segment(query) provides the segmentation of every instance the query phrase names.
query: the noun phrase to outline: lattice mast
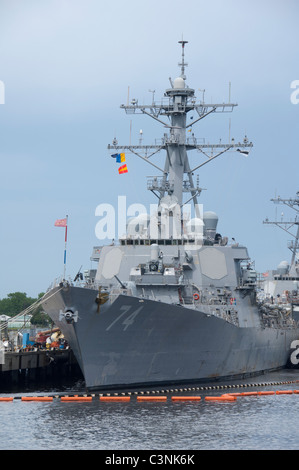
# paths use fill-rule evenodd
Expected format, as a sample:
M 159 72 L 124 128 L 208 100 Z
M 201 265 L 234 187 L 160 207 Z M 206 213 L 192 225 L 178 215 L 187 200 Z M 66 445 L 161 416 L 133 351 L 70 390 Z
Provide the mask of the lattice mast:
M 232 149 L 241 149 L 253 147 L 245 135 L 243 142 L 236 143 L 233 139 L 228 143 L 208 144 L 200 143 L 193 133 L 191 137 L 187 137 L 195 124 L 212 113 L 223 112 L 231 112 L 237 104 L 231 103 L 212 104 L 201 101 L 197 102 L 194 89 L 190 88 L 186 85 L 185 69 L 187 65 L 185 61 L 185 46 L 189 41 L 180 40 L 182 57 L 179 63 L 181 70 L 180 76 L 173 80 L 170 79 L 171 88 L 166 89 L 164 96 L 167 98 L 167 102 L 155 103 L 153 91 L 153 102 L 148 105 L 139 105 L 138 100 L 134 99 L 126 105 L 120 105 L 128 114 L 144 114 L 159 122 L 168 130 L 168 134 L 164 133 L 161 144 L 147 145 L 121 145 L 114 139 L 113 144 L 108 146 L 108 150 L 117 150 L 128 151 L 142 159 L 160 171 L 162 176 L 149 178 L 147 187 L 160 199 L 167 194 L 175 198 L 180 206 L 184 206 L 183 197 L 183 192 L 189 192 L 191 196 L 186 203 L 193 199 L 196 211 L 198 206 L 197 198 L 201 191 L 199 183 L 195 185 L 193 179 L 194 171 Z M 205 157 L 205 161 L 192 168 L 190 164 L 187 152 L 191 150 L 197 150 Z M 164 149 L 166 153 L 164 168 L 162 168 L 151 160 L 151 156 Z M 187 116 L 190 112 L 198 115 L 187 124 Z M 168 117 L 168 122 L 162 118 Z
M 297 254 L 299 251 L 299 191 L 298 191 L 295 198 L 284 199 L 279 196 L 276 198 L 271 199 L 271 201 L 277 204 L 282 204 L 290 208 L 296 212 L 295 218 L 292 220 L 285 220 L 283 212 L 282 211 L 280 220 L 271 221 L 267 218 L 262 222 L 265 224 L 271 224 L 277 226 L 286 232 L 294 238 L 288 244 L 288 248 L 292 251 L 291 266 L 291 270 L 295 265 L 298 260 Z M 291 231 L 295 228 L 295 233 Z

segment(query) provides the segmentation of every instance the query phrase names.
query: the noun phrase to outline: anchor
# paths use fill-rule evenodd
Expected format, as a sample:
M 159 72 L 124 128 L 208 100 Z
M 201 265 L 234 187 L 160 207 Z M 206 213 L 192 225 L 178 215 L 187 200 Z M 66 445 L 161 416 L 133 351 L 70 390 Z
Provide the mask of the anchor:
M 109 297 L 109 293 L 107 292 L 101 292 L 101 287 L 99 287 L 99 291 L 97 296 L 95 300 L 95 301 L 98 305 L 97 306 L 97 311 L 99 314 L 100 310 L 100 305 L 102 305 L 108 301 Z

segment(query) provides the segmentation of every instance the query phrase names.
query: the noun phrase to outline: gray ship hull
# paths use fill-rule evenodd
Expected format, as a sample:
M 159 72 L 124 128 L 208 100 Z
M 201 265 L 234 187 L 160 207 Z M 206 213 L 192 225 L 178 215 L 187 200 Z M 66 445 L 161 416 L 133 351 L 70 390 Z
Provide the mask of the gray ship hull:
M 234 151 L 247 155 L 253 144 L 245 136 L 242 142 L 232 139 L 226 144 L 221 141 L 217 144 L 201 143 L 193 133 L 194 125 L 212 113 L 231 112 L 236 103 L 206 103 L 196 99 L 195 90 L 186 84 L 184 49 L 187 42 L 182 40 L 181 74 L 171 82 L 171 88 L 166 89 L 161 103 L 154 100 L 148 105 L 140 104 L 134 99 L 121 107 L 129 114 L 146 114 L 163 125 L 163 138 L 153 145 L 118 145 L 116 138 L 108 148 L 115 163 L 126 162 L 125 153 L 136 155 L 162 173 L 158 176 L 148 176 L 147 187 L 158 199 L 158 204 L 151 205 L 149 213 L 140 203 L 125 210 L 122 198 L 118 198 L 119 206 L 117 210 L 108 211 L 106 204 L 98 206 L 95 214 L 101 217 L 95 228 L 97 239 L 104 240 L 111 236 L 111 242 L 93 248 L 91 261 L 97 262 L 97 268 L 88 270 L 85 276 L 85 287 L 69 285 L 65 280 L 65 268 L 62 285 L 49 291 L 43 302 L 44 309 L 60 329 L 73 350 L 85 378 L 86 388 L 91 389 L 216 380 L 254 374 L 284 367 L 290 356 L 292 341 L 299 339 L 298 325 L 292 314 L 292 306 L 281 302 L 276 305 L 258 302 L 257 275 L 245 246 L 219 233 L 217 213 L 204 210 L 198 202 L 202 189 L 193 177 L 195 171 L 226 152 Z M 150 158 L 161 151 L 165 152 L 164 168 L 155 164 Z M 198 150 L 207 159 L 199 164 L 197 159 L 192 162 L 188 155 L 191 150 Z M 118 241 L 115 243 L 115 217 L 118 213 Z M 79 271 L 72 282 L 83 281 L 83 274 Z M 125 164 L 118 167 L 119 173 L 128 171 Z M 191 200 L 193 208 L 187 208 Z
M 146 385 L 218 380 L 226 378 L 235 378 L 246 375 L 254 375 L 285 366 L 291 352 L 290 347 L 292 341 L 299 338 L 299 329 L 281 329 L 261 327 L 239 327 L 220 318 L 183 306 L 177 306 L 151 300 L 119 295 L 112 304 L 108 302 L 101 306 L 98 313 L 96 301 L 97 290 L 69 286 L 65 288 L 56 288 L 48 293 L 49 300 L 44 300 L 44 309 L 63 333 L 72 348 L 84 375 L 86 388 L 90 390 Z M 71 311 L 78 315 L 76 321 L 65 322 L 65 318 L 61 319 L 61 312 Z

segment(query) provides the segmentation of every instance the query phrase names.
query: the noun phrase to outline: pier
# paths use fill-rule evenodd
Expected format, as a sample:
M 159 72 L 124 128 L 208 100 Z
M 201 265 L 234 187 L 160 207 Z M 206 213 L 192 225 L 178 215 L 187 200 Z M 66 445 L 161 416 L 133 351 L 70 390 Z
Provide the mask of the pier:
M 80 374 L 80 369 L 72 351 L 70 348 L 61 349 L 59 348 L 43 349 L 34 348 L 17 351 L 4 351 L 4 359 L 0 365 L 0 385 L 12 384 L 16 385 L 25 380 L 31 382 L 41 380 L 56 379 L 62 377 L 70 377 L 74 374 Z

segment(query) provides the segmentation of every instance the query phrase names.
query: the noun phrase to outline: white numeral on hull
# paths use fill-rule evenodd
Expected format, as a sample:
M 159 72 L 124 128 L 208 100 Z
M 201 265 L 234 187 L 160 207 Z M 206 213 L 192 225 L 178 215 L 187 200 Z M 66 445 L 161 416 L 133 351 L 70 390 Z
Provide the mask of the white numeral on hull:
M 138 314 L 143 308 L 143 306 L 140 306 L 126 318 L 124 320 L 122 323 L 125 326 L 123 330 L 124 331 L 131 325 L 133 324 L 135 319 Z M 106 331 L 109 331 L 125 314 L 131 310 L 132 306 L 125 306 L 125 305 L 120 308 L 122 312 L 106 329 Z

